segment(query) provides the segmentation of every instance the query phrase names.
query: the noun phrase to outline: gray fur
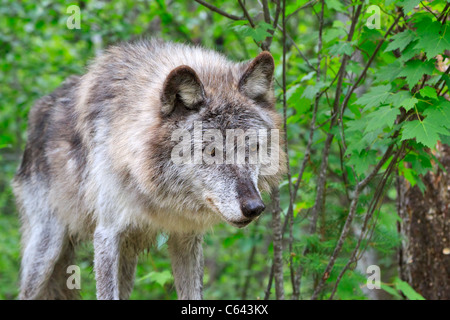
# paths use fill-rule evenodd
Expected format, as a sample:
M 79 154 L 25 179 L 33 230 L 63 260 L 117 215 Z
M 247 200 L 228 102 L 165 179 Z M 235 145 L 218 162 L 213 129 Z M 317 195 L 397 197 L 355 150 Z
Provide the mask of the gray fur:
M 171 141 L 171 132 L 182 127 L 192 132 L 195 121 L 201 121 L 206 129 L 217 129 L 224 133 L 228 129 L 280 129 L 280 118 L 275 111 L 272 84 L 273 60 L 269 53 L 262 53 L 250 63 L 233 63 L 218 53 L 197 47 L 151 40 L 112 47 L 93 62 L 84 76 L 68 78 L 59 89 L 38 101 L 29 114 L 28 140 L 21 165 L 14 179 L 13 186 L 22 220 L 22 246 L 21 299 L 73 299 L 79 294 L 65 288 L 64 272 L 73 262 L 75 246 L 81 241 L 93 240 L 98 299 L 128 299 L 132 290 L 138 254 L 152 245 L 158 232 L 169 233 L 169 246 L 177 292 L 180 299 L 202 299 L 203 262 L 201 242 L 203 233 L 222 220 L 242 228 L 256 217 L 243 216 L 242 203 L 260 203 L 260 192 L 267 192 L 279 182 L 284 169 L 284 155 L 280 147 L 280 170 L 276 175 L 262 176 L 258 165 L 219 165 L 191 164 L 175 165 L 170 159 L 171 151 L 177 142 Z

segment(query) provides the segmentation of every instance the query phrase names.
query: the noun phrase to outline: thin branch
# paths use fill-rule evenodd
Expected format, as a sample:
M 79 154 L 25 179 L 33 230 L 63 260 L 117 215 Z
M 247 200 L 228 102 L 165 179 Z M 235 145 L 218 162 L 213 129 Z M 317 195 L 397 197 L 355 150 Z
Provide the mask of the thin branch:
M 311 70 L 314 70 L 317 69 L 313 66 L 302 52 L 290 35 L 287 33 L 286 32 L 286 37 L 290 40 L 294 47 L 298 52 L 299 54 L 303 59 L 305 61 L 307 65 Z M 277 26 L 277 27 L 280 31 L 284 32 L 284 30 L 281 26 Z
M 273 28 L 275 29 L 277 27 L 279 18 L 281 11 L 281 5 L 280 0 L 276 0 L 273 2 L 276 2 L 276 10 L 274 19 L 273 24 Z
M 425 10 L 432 14 L 438 21 L 439 19 L 438 15 L 437 17 L 436 15 L 433 11 L 424 4 L 422 0 L 420 3 L 422 4 L 423 8 L 425 8 Z
M 264 300 L 268 300 L 270 296 L 271 292 L 272 285 L 274 276 L 274 264 L 272 264 L 269 276 L 269 280 L 265 293 Z
M 242 20 L 246 20 L 246 18 L 244 17 L 240 17 L 230 14 L 229 14 L 222 10 L 210 4 L 205 1 L 201 0 L 194 0 L 198 3 L 204 6 L 212 11 L 217 13 L 230 19 L 233 20 L 237 21 Z
M 251 270 L 254 263 L 256 251 L 256 246 L 257 245 L 253 244 L 249 257 L 249 258 L 246 270 L 249 271 Z M 242 300 L 246 300 L 247 298 L 248 289 L 250 285 L 251 276 L 252 275 L 248 274 L 245 279 L 245 280 L 242 292 Z
M 318 214 L 322 209 L 322 198 L 324 195 L 324 188 L 326 181 L 326 170 L 328 166 L 328 158 L 330 149 L 334 134 L 328 132 L 325 144 L 322 160 L 317 183 L 316 199 L 311 214 L 312 218 L 309 233 L 311 234 L 315 233 Z M 350 58 L 349 56 L 345 54 L 342 60 L 335 96 L 334 104 L 332 114 L 335 118 L 330 122 L 330 130 L 333 128 L 337 120 L 336 116 L 338 111 L 340 98 L 347 64 Z M 362 10 L 362 3 L 354 11 L 354 15 L 352 21 L 347 41 L 352 41 L 355 28 Z
M 264 21 L 269 24 L 271 23 L 271 18 L 269 9 L 268 0 L 262 0 L 261 3 L 262 9 L 263 7 Z
M 276 193 L 273 198 L 274 200 L 274 209 L 272 214 L 274 239 L 274 268 L 275 290 L 277 300 L 284 300 L 283 257 L 282 259 L 283 249 L 283 245 L 282 240 L 283 238 L 281 222 L 281 214 L 279 188 L 277 188 Z M 283 50 L 282 65 L 283 73 L 282 78 L 283 100 L 284 131 L 285 133 L 285 144 L 286 152 L 288 152 L 287 137 L 287 112 L 286 89 L 286 33 L 283 31 Z M 289 192 L 291 192 L 292 184 L 289 161 L 288 156 L 286 160 L 287 161 L 289 188 Z M 282 22 L 285 27 L 285 11 L 286 1 L 283 0 Z
M 306 8 L 313 6 L 319 0 L 313 0 L 308 2 L 302 6 L 298 8 L 292 13 L 287 16 L 286 21 L 286 22 L 293 16 L 294 16 L 300 11 Z
M 275 291 L 277 300 L 284 300 L 284 290 L 283 267 L 283 250 L 281 229 L 281 218 L 280 197 L 279 190 L 277 186 L 273 191 L 273 202 L 272 219 L 273 239 L 274 261 L 273 265 L 275 284 Z
M 288 218 L 291 219 L 290 229 L 290 233 L 292 232 L 293 216 L 293 205 L 295 201 L 301 180 L 302 180 L 303 174 L 310 156 L 313 138 L 316 127 L 315 125 L 319 102 L 322 93 L 317 93 L 315 98 L 313 111 L 313 115 L 311 120 L 310 129 L 307 147 L 298 177 L 293 191 L 290 195 L 290 202 L 288 212 Z M 323 17 L 324 11 L 324 0 L 322 0 L 321 17 L 319 21 L 318 55 L 318 60 L 316 72 L 316 81 L 319 82 L 320 80 L 321 63 L 322 57 L 321 53 L 322 49 L 322 43 L 323 25 L 324 21 Z M 293 260 L 291 254 L 290 258 L 292 283 L 293 289 L 292 300 L 298 300 L 300 295 L 301 275 L 295 273 L 293 269 Z M 290 253 L 293 251 L 290 249 Z
M 349 260 L 342 270 L 337 279 L 329 299 L 332 300 L 339 284 L 341 280 L 345 273 L 348 269 L 351 264 L 357 261 L 356 256 L 361 244 L 362 240 L 364 237 L 364 233 L 367 228 L 368 224 L 371 219 L 379 201 L 382 196 L 384 188 L 391 173 L 394 167 L 397 163 L 397 160 L 404 149 L 405 143 L 404 142 L 391 161 L 375 191 L 374 197 L 370 205 L 369 204 L 369 209 L 365 219 L 357 245 L 353 251 Z
M 447 3 L 447 4 L 444 8 L 441 14 L 438 18 L 438 22 L 439 21 L 443 23 L 445 20 L 446 16 L 448 13 L 447 11 L 450 7 L 450 3 Z M 442 18 L 442 22 L 441 20 Z
M 252 28 L 255 28 L 255 25 L 244 4 L 242 1 L 243 0 L 238 0 L 239 3 L 244 13 L 244 15 L 250 24 Z
M 287 131 L 287 115 L 286 92 L 286 41 L 286 7 L 286 2 L 287 1 L 283 0 L 282 22 L 283 36 L 282 40 L 283 42 L 283 106 L 285 133 L 285 139 L 286 153 L 288 156 Z M 290 221 L 289 230 L 289 252 L 292 253 L 293 243 L 293 215 L 291 209 L 291 213 L 285 218 Z M 288 169 L 287 171 L 288 175 L 290 206 L 291 208 L 292 202 L 292 179 L 289 160 L 289 157 L 287 157 L 287 165 Z M 294 270 L 292 260 L 292 256 L 291 254 L 289 267 L 290 271 L 291 282 L 294 283 Z
M 342 173 L 342 179 L 344 183 L 344 188 L 346 195 L 347 201 L 350 202 L 351 202 L 350 198 L 350 194 L 348 188 L 350 184 L 348 180 L 347 172 L 345 171 L 344 166 L 344 156 L 341 144 L 339 142 L 339 151 L 340 165 Z
M 444 80 L 446 74 L 447 76 L 450 72 L 450 66 L 448 66 L 447 69 L 435 85 L 434 88 L 437 89 L 438 89 L 438 88 L 442 82 L 446 82 Z
M 286 55 L 287 51 L 286 42 L 286 36 L 285 11 L 285 0 L 283 0 L 282 23 L 283 28 L 282 39 L 283 46 L 282 47 L 283 51 L 282 52 L 282 82 L 283 104 L 283 112 L 284 128 L 285 150 L 286 154 L 288 154 L 288 150 L 287 127 L 287 102 L 286 89 L 287 85 L 286 76 L 286 64 L 287 60 Z M 292 188 L 292 179 L 290 165 L 289 157 L 286 157 L 287 172 L 288 180 L 289 193 L 291 196 Z
M 389 158 L 391 156 L 394 144 L 391 144 L 385 152 L 382 158 L 371 172 L 367 177 L 357 184 L 354 195 L 346 221 L 337 244 L 324 272 L 311 298 L 312 300 L 316 299 L 323 286 L 325 282 L 329 277 L 332 270 L 335 262 L 342 248 L 351 226 L 351 224 L 355 215 L 357 207 L 359 200 L 359 195 L 361 192 L 374 177 Z M 399 133 L 399 130 L 393 136 L 394 139 Z
M 269 50 L 270 47 L 273 39 L 273 36 L 275 32 L 275 28 L 277 27 L 279 18 L 281 11 L 281 5 L 279 0 L 275 1 L 276 3 L 276 8 L 275 15 L 273 23 L 273 28 L 271 31 L 269 28 L 268 33 L 272 35 L 268 37 L 263 41 L 262 48 L 265 50 Z M 263 6 L 264 16 L 266 23 L 270 23 L 271 19 L 270 12 L 268 7 L 267 0 L 264 0 L 262 4 Z
M 316 196 L 314 205 L 311 211 L 311 222 L 309 230 L 309 234 L 314 234 L 316 230 L 318 215 L 322 209 L 324 193 L 325 193 L 326 174 L 328 165 L 328 158 L 334 135 L 330 131 L 327 135 L 323 151 L 322 152 L 322 159 L 319 171 L 319 176 L 317 181 Z M 339 102 L 342 90 L 342 88 L 346 67 L 350 57 L 345 54 L 342 60 L 340 69 L 338 73 L 339 75 L 336 89 L 335 98 L 332 114 L 332 120 L 330 123 L 330 130 L 334 127 L 337 118 Z M 359 4 L 356 9 L 353 10 L 354 12 L 350 29 L 348 36 L 347 41 L 352 41 L 355 28 L 362 10 L 362 4 Z M 297 276 L 300 280 L 301 278 L 305 267 L 301 264 L 298 269 Z M 309 247 L 306 246 L 303 253 L 305 256 L 309 251 Z
M 388 36 L 399 21 L 402 15 L 399 15 L 394 22 L 390 27 L 386 33 L 384 37 L 378 44 L 370 58 L 367 63 L 365 67 L 356 81 L 347 93 L 342 103 L 340 110 L 340 118 L 341 124 L 343 123 L 343 116 L 344 112 L 353 93 L 360 83 L 365 76 L 369 68 Z M 343 130 L 343 124 L 341 127 L 341 137 L 345 154 L 347 147 L 345 142 L 345 138 Z

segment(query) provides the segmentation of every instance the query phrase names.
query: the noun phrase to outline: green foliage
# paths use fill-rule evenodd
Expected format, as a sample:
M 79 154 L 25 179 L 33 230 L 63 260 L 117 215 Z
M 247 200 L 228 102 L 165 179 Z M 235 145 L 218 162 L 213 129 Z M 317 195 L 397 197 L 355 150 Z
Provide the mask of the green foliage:
M 7 299 L 14 299 L 18 292 L 19 269 L 20 265 L 19 261 L 20 251 L 19 239 L 18 222 L 16 218 L 11 216 L 0 216 L 0 289 L 0 300 Z
M 401 295 L 402 294 L 409 300 L 426 300 L 418 293 L 406 282 L 398 278 L 394 278 L 394 283 L 391 285 L 382 283 L 381 288 L 382 289 L 394 297 L 398 299 L 403 299 Z M 400 292 L 401 294 L 398 293 Z
M 407 282 L 403 281 L 398 278 L 396 278 L 394 283 L 397 290 L 402 292 L 406 297 L 407 299 L 412 300 L 425 300 L 422 296 L 415 291 Z
M 137 279 L 137 283 L 139 283 L 148 280 L 151 282 L 155 282 L 161 286 L 164 287 L 165 284 L 171 281 L 173 281 L 173 279 L 172 275 L 169 270 L 165 270 L 161 272 L 159 272 L 153 271 L 144 276 L 144 277 Z

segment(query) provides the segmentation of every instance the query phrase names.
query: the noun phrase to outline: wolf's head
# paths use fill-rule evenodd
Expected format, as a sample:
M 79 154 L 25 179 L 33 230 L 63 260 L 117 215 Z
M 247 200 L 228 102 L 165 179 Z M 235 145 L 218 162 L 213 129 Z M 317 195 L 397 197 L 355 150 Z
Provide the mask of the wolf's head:
M 186 65 L 180 66 L 171 71 L 165 80 L 161 95 L 161 124 L 170 135 L 159 141 L 165 144 L 158 155 L 164 174 L 168 192 L 188 205 L 194 202 L 218 215 L 233 226 L 244 227 L 260 215 L 266 209 L 260 193 L 269 191 L 278 183 L 284 170 L 284 154 L 281 146 L 280 117 L 275 111 L 273 88 L 274 61 L 270 53 L 264 51 L 249 63 L 235 64 L 212 70 L 205 69 L 197 70 Z

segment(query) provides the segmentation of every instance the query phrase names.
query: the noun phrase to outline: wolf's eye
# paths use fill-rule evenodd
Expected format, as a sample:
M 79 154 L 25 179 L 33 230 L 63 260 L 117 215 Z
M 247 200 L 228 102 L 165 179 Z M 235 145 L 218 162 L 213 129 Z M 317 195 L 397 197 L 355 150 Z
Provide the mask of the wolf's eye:
M 250 145 L 250 151 L 253 152 L 259 151 L 258 150 L 259 148 L 259 144 L 254 144 Z
M 210 149 L 208 153 L 213 157 L 215 156 L 215 148 L 212 148 L 211 151 Z

